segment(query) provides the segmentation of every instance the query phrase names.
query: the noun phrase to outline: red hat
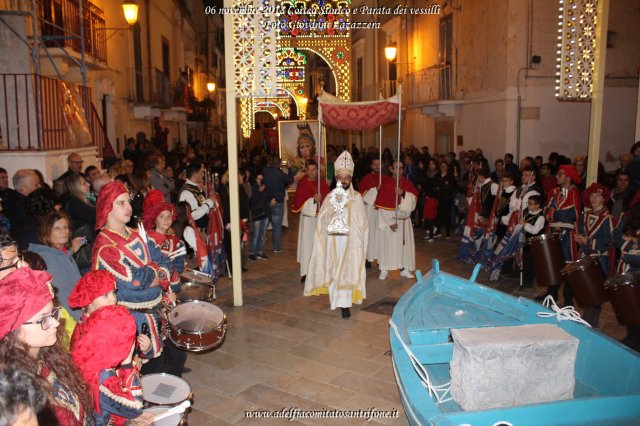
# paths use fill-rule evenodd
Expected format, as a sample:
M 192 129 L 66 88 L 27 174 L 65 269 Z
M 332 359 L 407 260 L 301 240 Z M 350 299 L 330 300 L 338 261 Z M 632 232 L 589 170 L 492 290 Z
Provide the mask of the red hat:
M 0 339 L 2 339 L 10 333 L 18 328 L 31 318 L 50 302 L 53 298 L 54 294 L 50 282 L 53 278 L 47 271 L 35 271 L 27 267 L 23 267 L 18 269 L 7 276 L 0 282 Z
M 591 206 L 590 197 L 591 193 L 598 193 L 602 195 L 604 202 L 604 204 L 608 203 L 611 197 L 611 193 L 608 187 L 599 183 L 593 182 L 583 193 L 583 204 L 587 206 Z
M 152 190 L 147 195 L 144 200 L 143 204 L 142 221 L 146 229 L 155 229 L 156 225 L 155 220 L 160 213 L 164 211 L 171 211 L 173 216 L 174 222 L 177 218 L 177 214 L 173 205 L 173 204 L 165 202 L 164 194 L 159 190 Z
M 559 167 L 559 171 L 564 171 L 565 174 L 570 178 L 572 183 L 577 184 L 581 184 L 582 180 L 577 171 L 575 167 L 570 165 L 562 165 Z
M 113 203 L 118 196 L 124 193 L 128 193 L 128 191 L 124 184 L 119 179 L 106 184 L 100 191 L 98 197 L 96 207 L 96 216 L 95 229 L 101 229 L 106 223 L 107 217 L 113 207 Z
M 100 374 L 102 370 L 119 366 L 128 356 L 136 338 L 136 321 L 126 307 L 115 305 L 102 307 L 92 313 L 76 326 L 72 335 L 70 351 L 73 361 L 80 370 L 85 382 L 93 393 L 96 410 L 100 412 L 99 400 Z
M 112 274 L 104 270 L 94 270 L 85 274 L 76 284 L 68 298 L 69 307 L 75 309 L 87 306 L 92 303 L 95 299 L 116 289 L 116 279 Z

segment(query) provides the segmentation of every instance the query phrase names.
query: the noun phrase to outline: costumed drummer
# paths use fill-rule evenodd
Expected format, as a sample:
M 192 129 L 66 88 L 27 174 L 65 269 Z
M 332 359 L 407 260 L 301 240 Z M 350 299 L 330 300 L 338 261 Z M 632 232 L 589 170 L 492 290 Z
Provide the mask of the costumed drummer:
M 350 154 L 345 150 L 334 163 L 336 179 L 339 184 L 325 199 L 320 209 L 311 258 L 304 291 L 304 296 L 328 294 L 332 310 L 341 307 L 343 318 L 350 318 L 350 308 L 353 303 L 361 304 L 366 297 L 366 277 L 365 260 L 369 230 L 366 211 L 361 195 L 353 187 L 351 183 L 354 168 L 354 164 Z
M 614 231 L 614 245 L 620 249 L 620 259 L 617 270 L 617 273 L 621 274 L 627 272 L 636 272 L 640 271 L 640 203 L 634 206 L 631 211 L 622 215 L 620 221 Z M 640 325 L 635 325 L 631 326 L 627 326 L 627 335 L 621 342 L 637 351 L 640 351 Z
M 581 256 L 596 255 L 605 275 L 610 276 L 610 260 L 613 256 L 613 219 L 605 205 L 609 201 L 611 196 L 609 188 L 604 185 L 594 182 L 583 192 L 583 202 L 585 207 L 580 219 L 575 237 Z M 601 305 L 586 308 L 582 317 L 594 327 L 598 327 Z
M 414 185 L 407 179 L 403 177 L 403 164 L 397 160 L 391 167 L 392 176 L 381 187 L 376 199 L 375 205 L 378 210 L 378 228 L 375 232 L 379 232 L 379 265 L 380 269 L 379 280 L 385 280 L 388 276 L 388 270 L 401 269 L 400 276 L 407 278 L 413 278 L 414 276 L 411 271 L 415 270 L 415 243 L 411 215 L 417 204 L 418 192 Z
M 317 224 L 317 218 L 319 207 L 329 192 L 329 188 L 324 179 L 320 179 L 320 191 L 318 194 L 318 167 L 315 160 L 309 159 L 306 163 L 306 174 L 297 184 L 292 211 L 300 214 L 297 250 L 297 260 L 300 265 L 301 284 L 305 282 L 313 247 L 314 236 Z
M 118 293 L 118 304 L 129 308 L 136 320 L 139 332 L 148 334 L 151 340 L 155 358 L 160 357 L 163 345 L 158 312 L 162 298 L 162 290 L 169 287 L 171 261 L 160 250 L 152 239 L 145 240 L 140 231 L 126 226 L 132 214 L 129 194 L 125 186 L 120 181 L 113 181 L 104 186 L 99 194 L 96 209 L 96 227 L 101 230 L 94 244 L 92 260 L 94 270 L 106 270 L 116 278 Z
M 84 426 L 90 423 L 90 416 L 93 411 L 91 395 L 87 392 L 81 376 L 75 367 L 69 354 L 63 346 L 64 331 L 60 324 L 60 308 L 53 305 L 53 291 L 50 283 L 52 279 L 51 275 L 44 271 L 34 271 L 27 267 L 22 267 L 12 272 L 0 282 L 0 366 L 11 368 L 18 368 L 32 374 L 45 392 L 48 401 L 46 406 L 38 415 L 39 424 L 46 425 Z
M 143 413 L 142 390 L 138 367 L 132 362 L 136 344 L 136 321 L 124 306 L 109 305 L 101 307 L 93 312 L 76 327 L 71 342 L 71 357 L 80 370 L 85 383 L 92 394 L 94 403 L 94 415 L 97 426 L 116 425 L 126 425 L 131 418 L 135 424 L 151 424 L 153 413 Z
M 548 231 L 560 237 L 561 245 L 565 263 L 570 263 L 578 258 L 577 248 L 575 242 L 575 232 L 582 210 L 580 192 L 575 185 L 582 181 L 575 168 L 569 165 L 561 165 L 556 175 L 556 181 L 558 185 L 549 195 L 545 213 L 548 225 Z M 558 300 L 558 294 L 561 283 L 543 283 L 549 285 L 547 292 L 537 296 L 534 300 L 543 300 L 547 295 L 551 295 L 554 299 Z M 569 285 L 564 285 L 564 306 L 573 305 L 573 293 Z

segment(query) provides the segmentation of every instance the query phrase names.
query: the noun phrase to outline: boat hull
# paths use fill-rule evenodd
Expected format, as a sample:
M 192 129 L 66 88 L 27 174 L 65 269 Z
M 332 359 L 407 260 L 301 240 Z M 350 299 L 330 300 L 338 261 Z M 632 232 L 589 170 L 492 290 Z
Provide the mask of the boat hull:
M 556 317 L 540 318 L 536 313 L 552 311 L 530 300 L 511 296 L 476 283 L 478 266 L 469 280 L 441 272 L 435 260 L 432 270 L 424 277 L 418 272 L 418 282 L 398 301 L 391 319 L 390 339 L 394 371 L 407 418 L 412 425 L 558 425 L 625 425 L 640 424 L 640 355 L 607 336 L 584 325 L 571 321 L 558 321 Z M 453 401 L 438 402 L 424 386 L 411 361 L 408 350 L 425 369 L 433 386 L 445 385 L 450 380 L 449 365 L 453 352 L 453 344 L 450 340 L 450 330 L 454 328 L 510 326 L 537 323 L 553 323 L 580 340 L 575 368 L 576 386 L 573 399 L 495 409 L 464 411 Z

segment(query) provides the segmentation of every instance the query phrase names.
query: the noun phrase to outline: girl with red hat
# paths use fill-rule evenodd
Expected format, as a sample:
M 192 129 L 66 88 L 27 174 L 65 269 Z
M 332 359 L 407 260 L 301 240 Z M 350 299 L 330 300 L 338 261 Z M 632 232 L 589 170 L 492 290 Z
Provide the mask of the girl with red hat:
M 24 267 L 16 270 L 3 279 L 0 285 L 0 365 L 18 368 L 36 375 L 48 399 L 47 407 L 38 414 L 40 424 L 55 424 L 77 426 L 89 424 L 93 406 L 91 395 L 87 392 L 81 376 L 73 364 L 70 356 L 62 345 L 64 331 L 60 324 L 60 308 L 54 308 L 50 274 L 44 271 L 36 271 Z
M 148 235 L 160 249 L 162 253 L 171 259 L 171 287 L 173 291 L 178 291 L 180 282 L 179 279 L 180 274 L 184 272 L 185 267 L 186 249 L 180 238 L 173 233 L 172 225 L 177 216 L 175 207 L 170 203 L 164 201 L 164 196 L 160 190 L 152 190 L 145 198 L 143 204 L 142 221 Z

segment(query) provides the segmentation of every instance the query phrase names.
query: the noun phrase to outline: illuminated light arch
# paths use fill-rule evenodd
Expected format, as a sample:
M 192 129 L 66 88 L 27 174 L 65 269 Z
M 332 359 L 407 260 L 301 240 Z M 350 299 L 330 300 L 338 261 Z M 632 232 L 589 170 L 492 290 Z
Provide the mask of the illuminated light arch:
M 234 84 L 237 96 L 240 100 L 240 116 L 243 137 L 249 137 L 254 125 L 254 98 L 259 97 L 263 98 L 276 96 L 276 88 L 284 88 L 285 82 L 280 82 L 278 78 L 279 65 L 277 56 L 280 49 L 310 50 L 322 58 L 331 70 L 336 86 L 336 96 L 346 101 L 350 100 L 351 86 L 350 29 L 340 24 L 349 24 L 349 16 L 350 0 L 233 0 L 233 7 L 250 11 L 246 13 L 234 13 L 232 30 L 234 43 L 233 53 L 234 67 Z M 299 110 L 305 90 L 299 91 L 299 85 L 307 78 L 300 78 L 292 96 Z M 272 13 L 260 13 L 261 7 L 286 9 L 293 8 L 292 13 L 285 13 L 277 16 Z

